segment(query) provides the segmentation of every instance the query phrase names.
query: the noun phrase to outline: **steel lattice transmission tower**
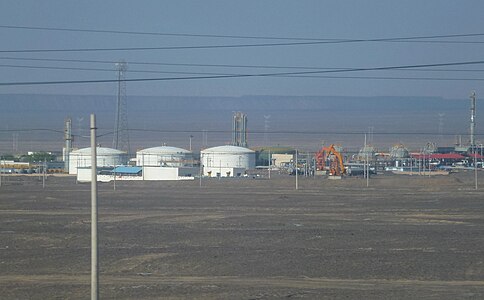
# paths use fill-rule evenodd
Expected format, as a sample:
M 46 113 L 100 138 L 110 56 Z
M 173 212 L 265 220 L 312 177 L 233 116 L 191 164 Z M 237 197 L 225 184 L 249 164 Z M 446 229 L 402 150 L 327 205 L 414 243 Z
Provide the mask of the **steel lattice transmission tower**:
M 113 148 L 124 151 L 129 154 L 130 149 L 129 140 L 127 109 L 126 83 L 125 78 L 127 69 L 127 65 L 125 61 L 121 61 L 115 64 L 117 72 L 118 80 L 117 101 L 115 119 L 114 133 L 113 144 Z

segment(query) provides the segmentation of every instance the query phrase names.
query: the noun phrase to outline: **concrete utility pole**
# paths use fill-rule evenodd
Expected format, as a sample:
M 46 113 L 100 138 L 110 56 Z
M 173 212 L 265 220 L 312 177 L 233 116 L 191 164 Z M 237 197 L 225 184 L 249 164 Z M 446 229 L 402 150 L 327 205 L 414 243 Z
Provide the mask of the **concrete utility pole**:
M 91 300 L 97 300 L 99 297 L 99 289 L 98 287 L 99 281 L 98 274 L 99 276 L 98 253 L 97 224 L 98 219 L 97 190 L 97 165 L 96 132 L 96 119 L 94 114 L 91 114 L 90 120 L 91 140 Z

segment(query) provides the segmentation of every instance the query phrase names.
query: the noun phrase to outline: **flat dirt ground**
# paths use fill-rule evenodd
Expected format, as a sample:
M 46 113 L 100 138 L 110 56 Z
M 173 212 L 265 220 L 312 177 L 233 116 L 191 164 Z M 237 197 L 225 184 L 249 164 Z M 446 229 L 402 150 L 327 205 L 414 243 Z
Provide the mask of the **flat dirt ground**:
M 380 175 L 372 177 L 368 189 L 363 178 L 346 178 L 339 181 L 299 177 L 299 190 L 295 190 L 294 176 L 273 175 L 272 179 L 204 179 L 200 188 L 198 180 L 181 182 L 117 182 L 115 192 L 112 183 L 99 184 L 99 225 L 100 295 L 102 299 L 461 299 L 484 299 L 484 187 L 474 191 L 473 172 L 461 172 L 447 176 L 435 177 Z M 45 189 L 37 176 L 3 176 L 0 191 L 0 299 L 90 299 L 90 184 L 76 184 L 73 177 L 47 177 Z

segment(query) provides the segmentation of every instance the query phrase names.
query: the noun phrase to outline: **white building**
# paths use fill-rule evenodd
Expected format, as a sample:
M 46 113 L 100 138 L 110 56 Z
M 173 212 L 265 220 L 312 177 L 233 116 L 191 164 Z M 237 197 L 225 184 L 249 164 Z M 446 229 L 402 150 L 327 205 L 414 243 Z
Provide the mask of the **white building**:
M 118 150 L 109 148 L 101 147 L 97 147 L 97 167 L 109 167 L 126 164 L 127 156 L 125 152 Z M 77 169 L 80 168 L 91 167 L 91 148 L 89 147 L 70 152 L 69 157 L 69 174 L 77 174 Z
M 157 147 L 154 147 L 141 150 L 136 152 L 136 166 L 155 166 L 174 167 L 178 167 L 193 166 L 193 154 L 189 151 L 181 148 L 166 146 L 161 146 Z
M 209 148 L 201 151 L 201 162 L 203 166 L 203 175 L 217 177 L 232 177 L 241 176 L 249 169 L 255 169 L 255 152 L 247 148 L 227 145 L 228 146 L 221 146 Z
M 123 181 L 141 181 L 145 180 L 150 181 L 161 181 L 190 180 L 194 180 L 194 176 L 199 174 L 199 168 L 189 167 L 172 167 L 150 166 L 141 167 L 119 166 L 113 169 L 101 171 L 97 176 L 97 181 L 104 182 L 109 182 L 114 180 Z M 91 167 L 79 167 L 77 171 L 77 181 L 82 182 L 91 182 Z

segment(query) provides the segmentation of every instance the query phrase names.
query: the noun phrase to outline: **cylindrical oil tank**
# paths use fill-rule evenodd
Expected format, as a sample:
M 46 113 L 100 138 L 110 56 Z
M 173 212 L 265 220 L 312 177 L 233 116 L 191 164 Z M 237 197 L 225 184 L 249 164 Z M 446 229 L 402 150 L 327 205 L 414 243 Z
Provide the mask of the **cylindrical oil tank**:
M 157 147 L 154 147 L 141 150 L 136 152 L 136 164 L 139 166 L 157 166 L 178 167 L 182 167 L 193 166 L 193 153 L 187 150 L 181 148 L 168 146 L 161 146 Z
M 123 165 L 127 163 L 127 156 L 125 152 L 116 149 L 101 147 L 97 147 L 97 167 L 109 167 L 119 165 Z M 77 168 L 86 167 L 91 167 L 91 148 L 89 147 L 73 151 L 69 155 L 69 174 L 77 174 Z
M 395 144 L 390 150 L 390 157 L 393 158 L 405 158 L 409 157 L 409 153 L 407 148 L 402 144 Z
M 201 151 L 201 161 L 204 167 L 219 167 L 238 168 L 251 169 L 255 168 L 255 151 L 247 148 L 227 145 L 228 146 L 221 146 L 209 148 L 205 149 Z

